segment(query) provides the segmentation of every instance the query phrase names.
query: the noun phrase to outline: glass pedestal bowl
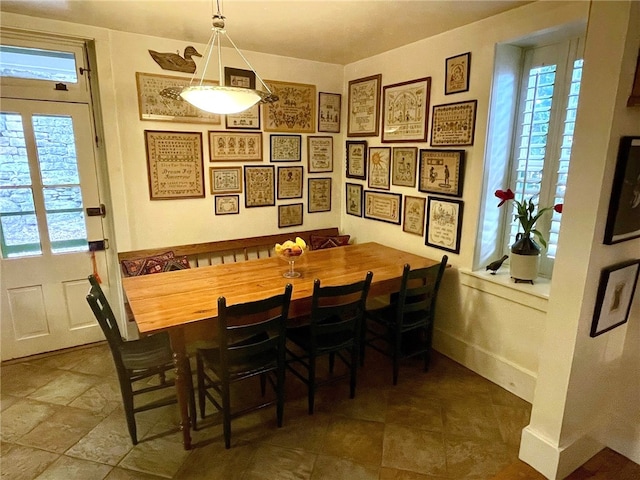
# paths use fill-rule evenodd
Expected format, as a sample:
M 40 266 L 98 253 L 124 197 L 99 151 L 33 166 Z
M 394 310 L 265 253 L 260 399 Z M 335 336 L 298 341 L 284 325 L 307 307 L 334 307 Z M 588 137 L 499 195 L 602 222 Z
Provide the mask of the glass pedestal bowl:
M 280 258 L 288 262 L 289 268 L 283 275 L 283 277 L 288 278 L 297 278 L 301 276 L 301 273 L 294 270 L 294 266 L 295 260 L 300 258 L 304 254 L 305 250 L 303 249 L 297 254 L 294 252 L 290 252 L 284 251 L 279 254 Z

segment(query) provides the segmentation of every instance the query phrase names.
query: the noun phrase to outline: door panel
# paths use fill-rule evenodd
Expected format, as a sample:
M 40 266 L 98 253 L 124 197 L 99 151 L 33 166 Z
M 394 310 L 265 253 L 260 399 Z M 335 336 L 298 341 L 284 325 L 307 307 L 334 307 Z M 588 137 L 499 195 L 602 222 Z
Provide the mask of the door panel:
M 88 288 L 87 276 L 93 272 L 92 254 L 88 250 L 87 241 L 103 239 L 102 217 L 87 217 L 84 209 L 100 205 L 97 180 L 91 115 L 88 104 L 79 104 L 31 100 L 1 99 L 0 108 L 3 115 L 0 131 L 0 158 L 4 165 L 0 167 L 0 211 L 3 257 L 0 261 L 2 356 L 3 360 L 99 341 L 105 339 L 85 299 Z M 103 252 L 95 252 L 95 260 L 102 279 L 107 280 L 106 263 Z

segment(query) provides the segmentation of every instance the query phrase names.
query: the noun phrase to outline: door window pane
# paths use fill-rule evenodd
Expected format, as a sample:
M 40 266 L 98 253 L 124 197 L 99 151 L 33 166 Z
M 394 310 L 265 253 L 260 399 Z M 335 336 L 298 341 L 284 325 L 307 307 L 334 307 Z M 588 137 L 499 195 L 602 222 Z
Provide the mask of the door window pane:
M 68 116 L 34 115 L 32 119 L 43 185 L 79 184 L 79 179 L 72 119 Z
M 70 83 L 77 83 L 76 65 L 74 53 L 3 45 L 0 48 L 0 75 L 6 77 L 43 80 Z
M 0 112 L 0 187 L 31 185 L 31 183 L 22 119 L 21 115 L 14 113 Z
M 61 253 L 75 251 L 84 251 L 88 250 L 87 236 L 80 186 L 73 187 L 63 187 L 47 188 L 43 189 L 45 204 L 45 208 L 47 212 L 47 224 L 53 253 Z

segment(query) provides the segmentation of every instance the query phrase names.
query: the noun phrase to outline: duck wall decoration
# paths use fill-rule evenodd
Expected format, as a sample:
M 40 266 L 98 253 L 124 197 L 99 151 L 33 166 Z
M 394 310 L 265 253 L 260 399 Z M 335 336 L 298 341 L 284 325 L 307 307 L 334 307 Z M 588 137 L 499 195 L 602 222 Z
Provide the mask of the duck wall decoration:
M 148 50 L 151 56 L 154 60 L 162 69 L 190 73 L 194 73 L 196 69 L 195 61 L 192 58 L 193 56 L 202 57 L 193 46 L 187 46 L 184 51 L 184 57 L 178 53 L 166 52 L 159 52 L 152 50 Z

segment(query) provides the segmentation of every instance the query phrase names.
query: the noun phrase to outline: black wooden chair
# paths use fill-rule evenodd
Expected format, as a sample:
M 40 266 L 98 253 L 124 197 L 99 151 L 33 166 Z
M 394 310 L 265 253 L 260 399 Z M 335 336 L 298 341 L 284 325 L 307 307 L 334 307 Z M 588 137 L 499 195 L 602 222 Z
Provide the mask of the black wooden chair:
M 168 334 L 161 333 L 144 337 L 137 340 L 127 341 L 123 340 L 114 314 L 97 280 L 93 274 L 88 277 L 91 287 L 86 298 L 107 340 L 116 368 L 129 432 L 134 446 L 138 443 L 135 414 L 152 409 L 172 404 L 177 402 L 174 379 L 166 379 L 166 372 L 174 369 L 173 354 L 171 349 Z M 153 400 L 136 402 L 136 398 L 141 399 L 139 396 L 171 387 L 171 395 Z M 195 402 L 191 388 L 190 410 L 193 419 L 195 414 Z M 151 377 L 159 375 L 159 383 L 150 383 Z
M 223 428 L 226 448 L 230 449 L 231 431 L 231 420 L 247 413 L 275 404 L 278 428 L 282 426 L 284 405 L 285 357 L 285 331 L 292 290 L 292 284 L 287 284 L 282 294 L 258 301 L 227 306 L 225 297 L 218 298 L 218 347 L 197 349 L 197 371 L 199 404 L 201 417 L 205 417 L 206 398 L 223 414 Z M 260 375 L 262 402 L 241 408 L 231 409 L 231 384 Z M 275 392 L 276 398 L 264 400 L 267 380 Z
M 311 415 L 314 410 L 315 393 L 318 386 L 344 378 L 345 375 L 336 377 L 332 375 L 322 380 L 317 379 L 316 368 L 317 358 L 325 355 L 329 356 L 329 373 L 333 373 L 336 356 L 348 367 L 350 380 L 350 398 L 354 398 L 355 394 L 358 359 L 360 330 L 366 305 L 366 300 L 371 283 L 373 272 L 368 272 L 364 280 L 345 285 L 321 287 L 320 280 L 315 279 L 309 325 L 287 329 L 287 337 L 293 345 L 287 347 L 287 368 L 308 386 L 308 410 Z
M 431 349 L 436 302 L 443 274 L 449 257 L 444 255 L 440 263 L 431 267 L 411 270 L 409 265 L 405 263 L 399 294 L 392 295 L 390 304 L 381 308 L 366 311 L 363 325 L 360 358 L 361 365 L 364 364 L 365 345 L 393 358 L 393 385 L 397 384 L 400 359 L 424 354 L 424 370 L 428 370 Z

